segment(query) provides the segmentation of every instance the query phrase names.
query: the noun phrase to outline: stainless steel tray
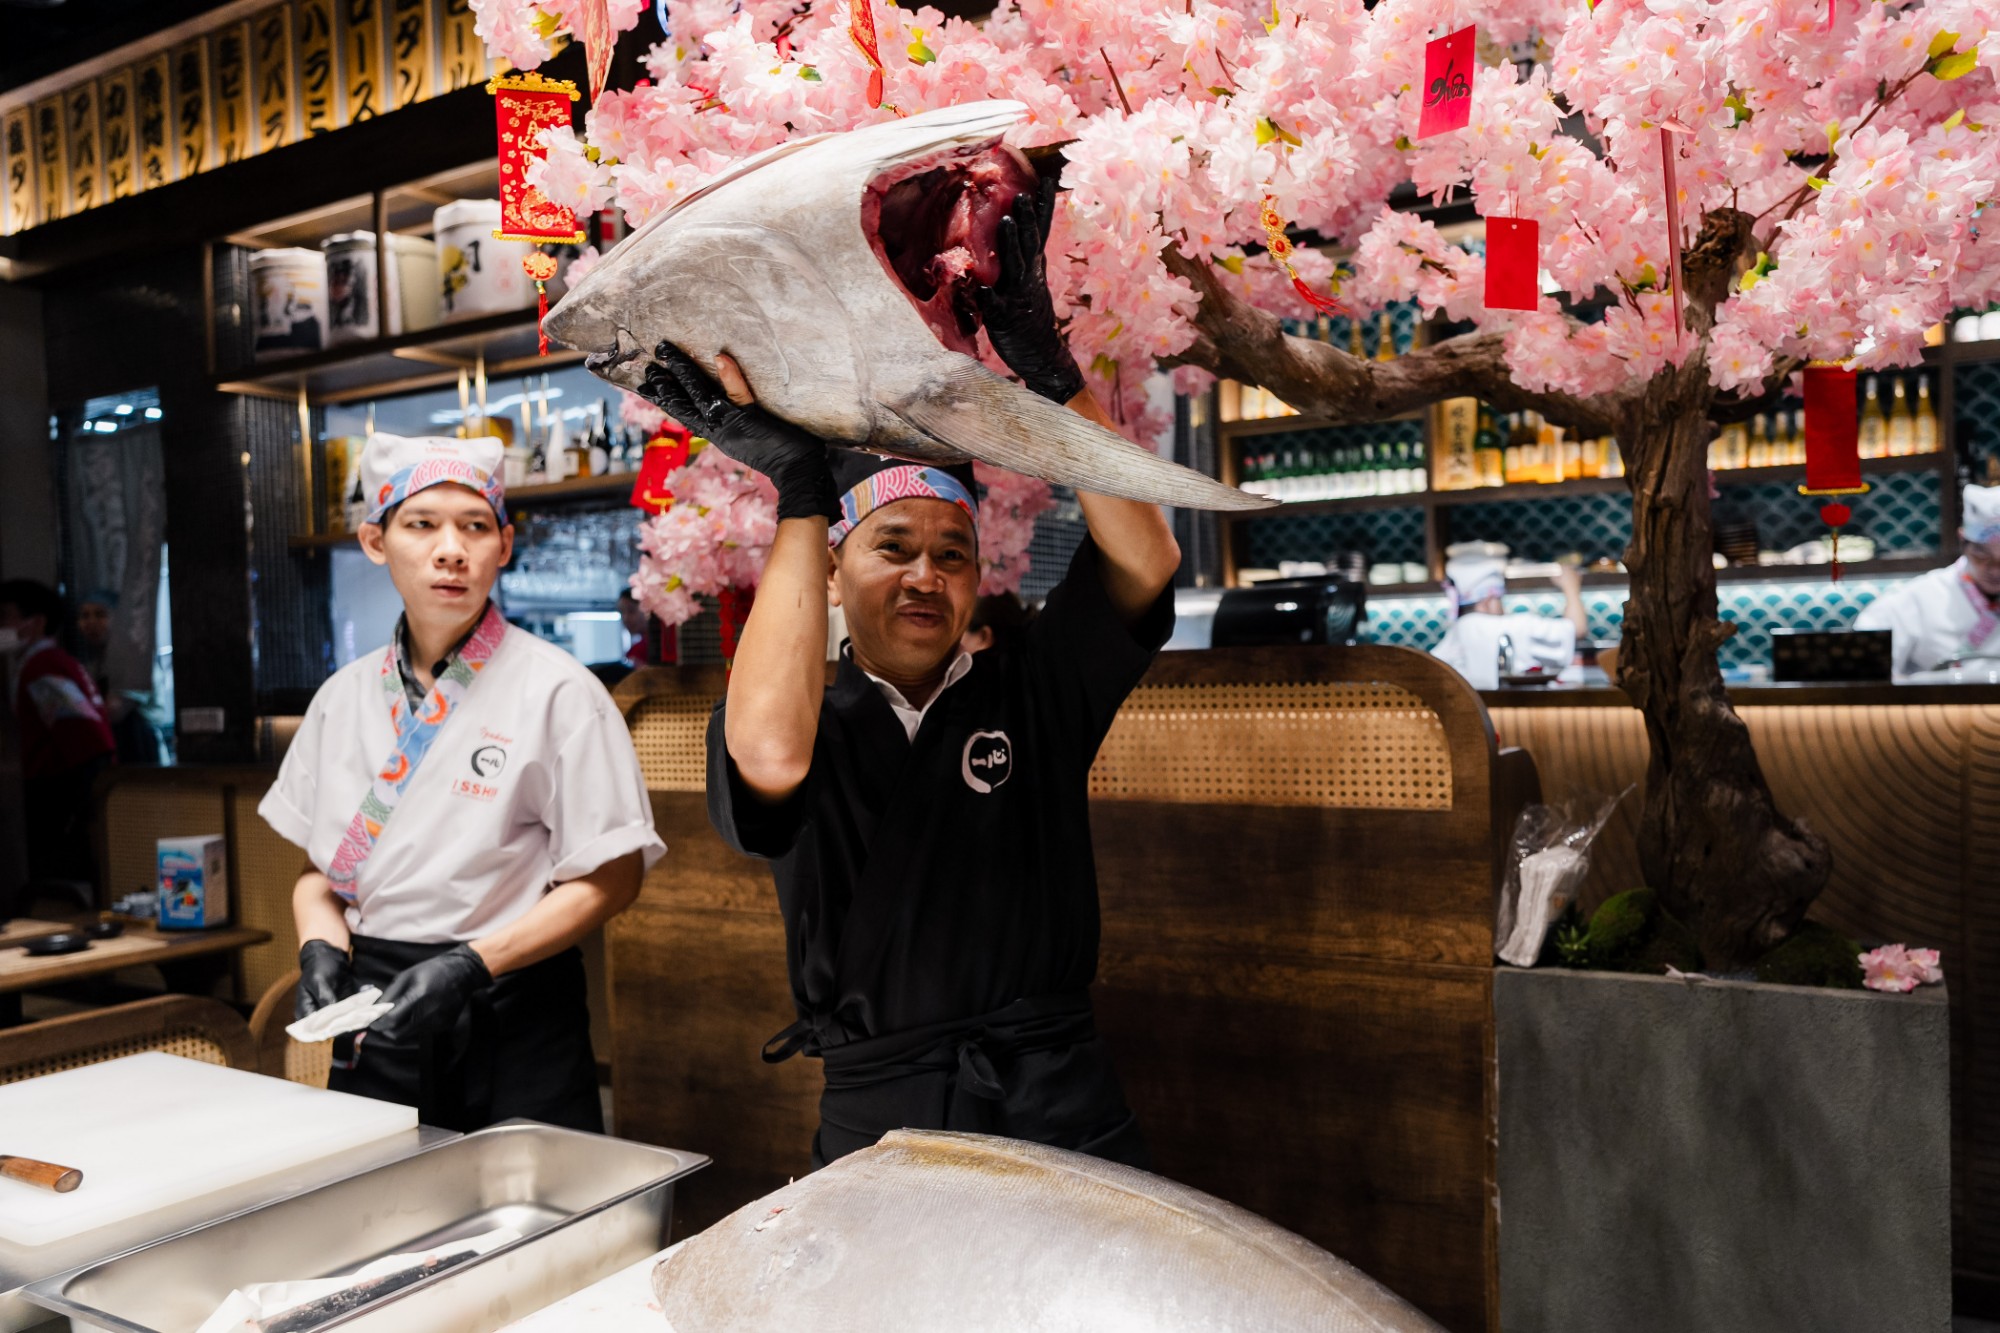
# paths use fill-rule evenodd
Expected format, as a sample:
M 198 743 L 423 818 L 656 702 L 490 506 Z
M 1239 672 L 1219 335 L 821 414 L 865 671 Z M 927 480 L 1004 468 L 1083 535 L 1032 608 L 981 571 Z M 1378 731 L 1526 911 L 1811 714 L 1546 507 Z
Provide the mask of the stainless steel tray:
M 77 1327 L 122 1333 L 192 1333 L 236 1288 L 252 1283 L 344 1274 L 384 1255 L 422 1249 L 510 1224 L 525 1233 L 521 1239 L 329 1320 L 319 1328 L 355 1333 L 490 1333 L 663 1248 L 669 1229 L 674 1182 L 707 1164 L 707 1157 L 518 1120 L 477 1132 L 327 1186 L 247 1211 L 119 1257 L 36 1283 L 25 1292 L 29 1300 L 71 1318 Z

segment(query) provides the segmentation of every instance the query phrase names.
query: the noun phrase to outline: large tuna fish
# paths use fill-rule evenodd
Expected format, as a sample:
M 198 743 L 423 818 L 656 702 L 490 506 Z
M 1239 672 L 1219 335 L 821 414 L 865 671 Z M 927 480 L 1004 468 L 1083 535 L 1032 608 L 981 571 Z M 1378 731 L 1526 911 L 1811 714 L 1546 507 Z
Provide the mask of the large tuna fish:
M 1065 1150 L 981 1135 L 903 1130 L 739 1210 L 678 1248 L 654 1270 L 653 1288 L 674 1333 L 902 1333 L 1127 1333 L 1443 1333 L 1441 1327 L 1345 1262 L 1253 1214 L 1157 1176 Z
M 659 342 L 671 342 L 713 372 L 717 352 L 730 353 L 767 409 L 833 442 L 927 462 L 981 461 L 1093 492 L 1188 507 L 1245 510 L 1270 503 L 1163 460 L 988 370 L 969 354 L 978 323 L 970 288 L 998 276 L 993 240 L 999 219 L 1035 178 L 1025 159 L 998 141 L 1027 111 L 1016 101 L 992 101 L 947 108 L 846 133 L 803 137 L 744 160 L 634 232 L 567 293 L 546 318 L 548 334 L 588 353 L 593 372 L 636 391 Z

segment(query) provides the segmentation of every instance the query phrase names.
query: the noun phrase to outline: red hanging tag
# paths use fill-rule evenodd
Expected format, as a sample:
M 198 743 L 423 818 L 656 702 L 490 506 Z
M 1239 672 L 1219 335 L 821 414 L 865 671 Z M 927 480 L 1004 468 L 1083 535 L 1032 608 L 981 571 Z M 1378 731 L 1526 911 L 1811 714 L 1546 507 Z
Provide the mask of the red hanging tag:
M 1540 298 L 1539 283 L 1540 266 L 1539 223 L 1535 220 L 1492 216 L 1486 222 L 1486 269 L 1484 303 L 1488 309 L 1537 310 Z
M 872 15 L 872 0 L 851 0 L 850 17 L 850 36 L 873 69 L 867 87 L 867 101 L 870 108 L 879 108 L 883 103 L 885 94 L 884 75 L 876 29 Z
M 586 53 L 589 90 L 593 105 L 604 90 L 615 44 L 606 0 L 583 0 L 583 28 L 582 37 Z
M 548 152 L 537 140 L 544 129 L 572 125 L 572 103 L 581 96 L 573 83 L 549 80 L 532 71 L 493 77 L 485 87 L 495 98 L 501 226 L 493 233 L 496 239 L 581 245 L 587 238 L 574 211 L 551 200 L 525 181 L 527 164 Z
M 1837 10 L 1837 0 L 1828 0 L 1827 27 L 1829 31 L 1833 28 Z
M 1427 43 L 1422 91 L 1423 98 L 1417 138 L 1421 139 L 1467 126 L 1470 119 L 1475 27 L 1468 26 L 1456 32 Z
M 1677 347 L 1681 341 L 1684 327 L 1681 258 L 1682 245 L 1676 164 L 1677 152 L 1672 136 L 1677 130 L 1663 125 L 1660 131 L 1669 251 L 1668 260 L 1668 279 L 1671 287 L 1674 318 L 1674 332 Z

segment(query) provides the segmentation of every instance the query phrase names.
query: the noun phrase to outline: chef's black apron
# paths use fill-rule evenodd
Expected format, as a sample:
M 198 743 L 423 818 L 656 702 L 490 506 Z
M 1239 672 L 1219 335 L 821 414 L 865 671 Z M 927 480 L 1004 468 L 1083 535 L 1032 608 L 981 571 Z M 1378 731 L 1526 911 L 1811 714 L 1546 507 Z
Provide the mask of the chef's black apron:
M 580 949 L 573 947 L 545 960 L 501 975 L 489 989 L 474 997 L 447 1033 L 391 1044 L 367 1029 L 356 1044 L 337 1040 L 330 1089 L 417 1107 L 421 1123 L 466 1133 L 516 1116 L 596 1133 L 604 1130 L 595 1061 L 590 1042 L 586 984 Z M 406 968 L 457 946 L 453 944 L 414 944 L 357 935 L 352 937 L 353 972 L 358 983 L 385 989 Z
M 1043 611 L 1011 645 L 977 654 L 970 671 L 936 696 L 912 741 L 874 681 L 846 657 L 824 699 L 809 778 L 782 806 L 765 805 L 745 789 L 725 748 L 725 706 L 710 720 L 708 793 L 711 820 L 732 847 L 771 859 L 787 935 L 789 973 L 799 1020 L 765 1047 L 767 1061 L 804 1053 L 824 1061 L 826 1078 L 814 1164 L 835 1160 L 900 1127 L 963 1129 L 1043 1142 L 1144 1166 L 1144 1143 L 1091 1019 L 1088 988 L 1095 975 L 1099 933 L 1097 890 L 1088 823 L 1088 769 L 1119 707 L 1172 630 L 1171 590 L 1128 628 L 1105 596 L 1096 548 L 1086 539 Z

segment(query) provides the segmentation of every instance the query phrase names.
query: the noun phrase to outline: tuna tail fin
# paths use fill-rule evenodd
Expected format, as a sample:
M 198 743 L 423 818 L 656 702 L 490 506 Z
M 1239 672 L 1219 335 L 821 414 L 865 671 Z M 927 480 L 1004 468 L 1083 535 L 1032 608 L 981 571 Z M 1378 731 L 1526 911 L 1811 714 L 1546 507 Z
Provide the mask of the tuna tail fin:
M 1163 459 L 1075 413 L 993 373 L 977 362 L 959 355 L 950 369 L 928 378 L 921 393 L 887 406 L 909 425 L 949 449 L 1008 470 L 1096 494 L 1192 509 L 1245 510 L 1264 508 L 1277 502 L 1224 485 L 1198 472 Z

